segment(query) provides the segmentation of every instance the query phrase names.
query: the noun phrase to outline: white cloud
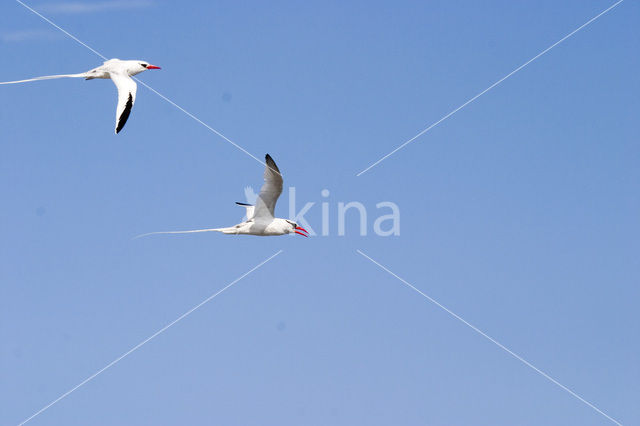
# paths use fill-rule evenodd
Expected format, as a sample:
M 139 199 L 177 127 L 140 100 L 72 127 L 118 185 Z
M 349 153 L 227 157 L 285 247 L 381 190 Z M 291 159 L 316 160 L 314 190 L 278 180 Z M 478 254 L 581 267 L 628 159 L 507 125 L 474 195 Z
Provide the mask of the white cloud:
M 32 41 L 42 41 L 60 39 L 62 34 L 50 31 L 36 30 L 19 30 L 21 31 L 6 32 L 0 34 L 0 40 L 5 43 L 25 42 Z
M 111 0 L 109 1 L 81 2 L 67 2 L 42 5 L 34 8 L 39 11 L 55 14 L 77 14 L 92 13 L 136 9 L 149 7 L 153 5 L 153 0 Z

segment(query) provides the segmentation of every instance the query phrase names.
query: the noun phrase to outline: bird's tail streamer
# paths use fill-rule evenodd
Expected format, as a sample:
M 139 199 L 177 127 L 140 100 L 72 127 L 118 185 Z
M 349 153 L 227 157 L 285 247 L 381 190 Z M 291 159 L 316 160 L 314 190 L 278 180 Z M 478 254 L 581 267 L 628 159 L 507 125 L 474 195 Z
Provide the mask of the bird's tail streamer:
M 152 232 L 143 234 L 136 236 L 131 239 L 136 239 L 152 235 L 165 234 L 186 234 L 190 233 L 211 232 L 223 232 L 223 228 L 213 228 L 209 229 L 188 230 L 184 231 L 166 231 Z
M 77 74 L 72 74 L 54 75 L 37 77 L 29 79 L 14 81 L 0 82 L 0 85 L 12 84 L 44 80 L 63 78 L 80 78 L 87 77 L 87 73 L 81 73 Z

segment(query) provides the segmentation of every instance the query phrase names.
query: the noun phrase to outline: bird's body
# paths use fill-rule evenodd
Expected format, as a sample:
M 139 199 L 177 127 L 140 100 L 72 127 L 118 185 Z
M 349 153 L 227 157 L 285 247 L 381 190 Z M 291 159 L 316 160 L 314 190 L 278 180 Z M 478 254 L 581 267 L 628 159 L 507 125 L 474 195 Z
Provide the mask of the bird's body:
M 282 176 L 276 164 L 268 153 L 265 158 L 266 164 L 264 175 L 264 183 L 256 200 L 256 205 L 241 203 L 236 203 L 246 208 L 246 214 L 247 220 L 231 227 L 221 228 L 215 228 L 181 231 L 174 231 L 154 232 L 141 235 L 135 238 L 149 235 L 158 234 L 178 234 L 208 232 L 220 232 L 226 234 L 245 235 L 268 236 L 276 236 L 294 233 L 300 235 L 308 237 L 306 230 L 292 221 L 274 216 L 275 207 L 277 200 L 282 192 L 283 184 Z
M 209 230 L 228 234 L 266 236 L 277 236 L 291 233 L 291 222 L 280 218 L 274 218 L 270 220 L 260 220 L 256 221 L 252 220 L 248 220 L 231 227 L 223 228 L 215 228 Z
M 131 77 L 136 75 L 148 69 L 160 69 L 160 67 L 151 65 L 144 61 L 134 60 L 111 59 L 106 61 L 100 66 L 83 73 L 45 76 L 23 80 L 4 82 L 0 82 L 0 85 L 63 78 L 84 78 L 85 80 L 100 79 L 111 79 L 117 87 L 118 93 L 118 100 L 116 116 L 115 134 L 119 133 L 124 126 L 131 112 L 136 97 L 137 85 Z

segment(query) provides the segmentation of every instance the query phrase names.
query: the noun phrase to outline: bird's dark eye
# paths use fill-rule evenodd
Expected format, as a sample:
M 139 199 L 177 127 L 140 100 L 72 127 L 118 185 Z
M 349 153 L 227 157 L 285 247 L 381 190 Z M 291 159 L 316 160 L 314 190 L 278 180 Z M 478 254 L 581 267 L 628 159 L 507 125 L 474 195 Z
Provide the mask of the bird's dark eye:
M 142 67 L 147 68 L 148 64 L 142 63 L 141 66 L 144 66 Z

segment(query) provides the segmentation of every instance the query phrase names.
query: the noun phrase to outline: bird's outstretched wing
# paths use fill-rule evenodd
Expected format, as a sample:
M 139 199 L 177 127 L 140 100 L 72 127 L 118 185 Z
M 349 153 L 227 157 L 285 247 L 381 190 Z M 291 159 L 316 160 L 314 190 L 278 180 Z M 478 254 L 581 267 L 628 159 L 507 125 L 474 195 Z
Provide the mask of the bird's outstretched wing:
M 274 217 L 274 211 L 277 200 L 282 192 L 283 186 L 283 178 L 276 164 L 268 153 L 265 157 L 266 166 L 264 174 L 264 178 L 265 182 L 261 188 L 260 193 L 256 201 L 254 219 L 259 219 L 264 218 L 268 219 Z
M 251 186 L 247 186 L 244 190 L 245 195 L 246 203 L 251 205 L 255 205 L 257 198 L 258 194 L 256 194 Z
M 246 211 L 246 220 L 248 221 L 252 219 L 253 219 L 255 207 L 254 205 L 244 203 L 236 202 L 236 204 L 241 206 L 245 207 Z
M 117 88 L 118 92 L 118 102 L 117 106 L 115 132 L 116 134 L 121 131 L 128 119 L 135 101 L 137 88 L 137 85 L 134 80 L 127 75 L 118 73 L 111 73 L 110 76 Z

